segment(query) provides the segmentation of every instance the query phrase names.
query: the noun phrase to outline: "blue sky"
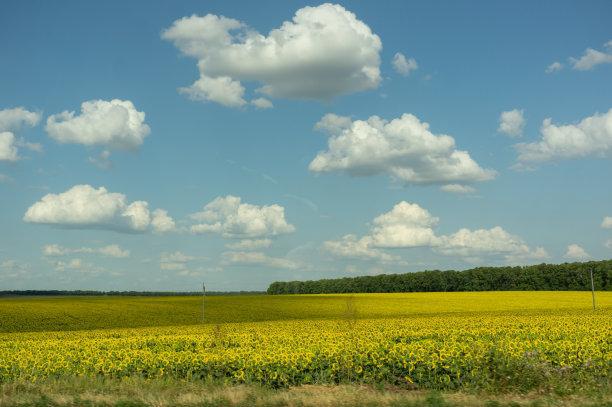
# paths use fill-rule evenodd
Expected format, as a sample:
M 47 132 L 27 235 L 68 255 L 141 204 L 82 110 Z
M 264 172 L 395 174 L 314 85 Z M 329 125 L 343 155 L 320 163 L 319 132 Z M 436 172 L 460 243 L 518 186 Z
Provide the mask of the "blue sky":
M 344 2 L 334 5 L 311 2 L 44 2 L 4 1 L 0 11 L 0 288 L 12 289 L 195 290 L 203 280 L 214 290 L 258 290 L 274 281 L 494 265 L 610 259 L 612 251 L 612 47 L 611 2 Z M 81 111 L 85 101 L 92 110 Z

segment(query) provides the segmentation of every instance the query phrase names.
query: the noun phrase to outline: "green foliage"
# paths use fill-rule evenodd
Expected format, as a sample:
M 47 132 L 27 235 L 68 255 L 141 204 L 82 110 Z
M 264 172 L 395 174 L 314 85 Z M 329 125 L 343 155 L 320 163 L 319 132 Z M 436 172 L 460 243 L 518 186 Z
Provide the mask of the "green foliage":
M 441 271 L 437 270 L 398 274 L 384 274 L 373 276 L 307 281 L 273 282 L 267 290 L 268 294 L 301 294 L 334 293 L 433 292 L 492 291 L 578 291 L 591 289 L 589 271 L 593 269 L 595 289 L 608 291 L 612 282 L 612 260 L 578 263 L 546 264 L 510 267 L 480 267 L 462 271 Z

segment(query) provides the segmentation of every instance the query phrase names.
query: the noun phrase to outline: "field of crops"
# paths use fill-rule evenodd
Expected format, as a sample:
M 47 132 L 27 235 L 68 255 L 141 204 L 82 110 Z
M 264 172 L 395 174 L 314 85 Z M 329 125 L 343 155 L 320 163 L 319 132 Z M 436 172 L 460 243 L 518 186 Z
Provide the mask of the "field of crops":
M 479 293 L 377 294 L 350 296 L 217 297 L 208 299 L 207 323 L 200 325 L 202 301 L 197 298 L 128 298 L 7 299 L 0 301 L 0 316 L 4 333 L 0 334 L 0 381 L 37 380 L 53 377 L 131 377 L 187 379 L 226 383 L 259 383 L 274 387 L 304 384 L 360 383 L 387 384 L 426 389 L 502 389 L 523 391 L 561 383 L 565 386 L 608 388 L 612 356 L 611 336 L 612 294 L 599 292 L 597 312 L 590 309 L 590 292 L 522 292 L 518 293 Z M 188 316 L 174 314 L 176 327 L 169 313 L 159 320 L 145 318 L 156 305 L 166 307 L 174 301 Z M 134 328 L 118 328 L 112 322 L 126 322 L 120 312 L 122 302 L 133 326 L 160 325 Z M 138 302 L 148 313 L 139 318 L 127 308 Z M 88 306 L 107 316 L 94 322 L 97 314 L 87 314 Z M 62 318 L 66 319 L 54 331 L 50 325 Z M 91 326 L 99 329 L 67 331 Z M 222 321 L 224 305 L 229 311 Z

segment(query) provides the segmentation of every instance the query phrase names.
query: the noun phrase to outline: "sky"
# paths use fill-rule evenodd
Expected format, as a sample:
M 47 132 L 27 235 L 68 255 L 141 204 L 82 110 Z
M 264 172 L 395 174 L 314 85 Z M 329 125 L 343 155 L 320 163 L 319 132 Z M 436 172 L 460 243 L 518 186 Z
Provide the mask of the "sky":
M 289 1 L 234 2 L 230 1 L 159 1 L 53 2 L 8 0 L 0 8 L 0 289 L 198 290 L 203 282 L 210 291 L 264 290 L 271 282 L 496 265 L 519 265 L 605 259 L 612 258 L 612 5 L 609 1 L 490 2 L 410 1 L 320 3 Z

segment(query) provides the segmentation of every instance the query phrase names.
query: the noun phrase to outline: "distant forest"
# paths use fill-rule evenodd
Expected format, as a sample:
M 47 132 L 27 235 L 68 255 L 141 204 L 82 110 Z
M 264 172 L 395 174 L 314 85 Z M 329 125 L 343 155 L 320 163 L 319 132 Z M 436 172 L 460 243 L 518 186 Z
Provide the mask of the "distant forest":
M 83 290 L 6 290 L 0 292 L 0 297 L 13 296 L 202 296 L 202 291 L 185 292 L 163 291 L 105 291 Z M 261 295 L 266 293 L 261 291 L 242 291 L 230 292 L 206 291 L 206 296 L 241 295 Z
M 577 263 L 550 264 L 510 267 L 481 267 L 460 271 L 449 270 L 445 271 L 434 270 L 399 274 L 384 274 L 372 276 L 305 281 L 273 282 L 267 290 L 267 294 L 307 294 L 330 293 L 380 293 L 403 292 L 447 292 L 470 291 L 526 291 L 531 290 L 544 291 L 591 290 L 591 284 L 589 272 L 593 271 L 595 290 L 608 291 L 612 280 L 612 260 Z

